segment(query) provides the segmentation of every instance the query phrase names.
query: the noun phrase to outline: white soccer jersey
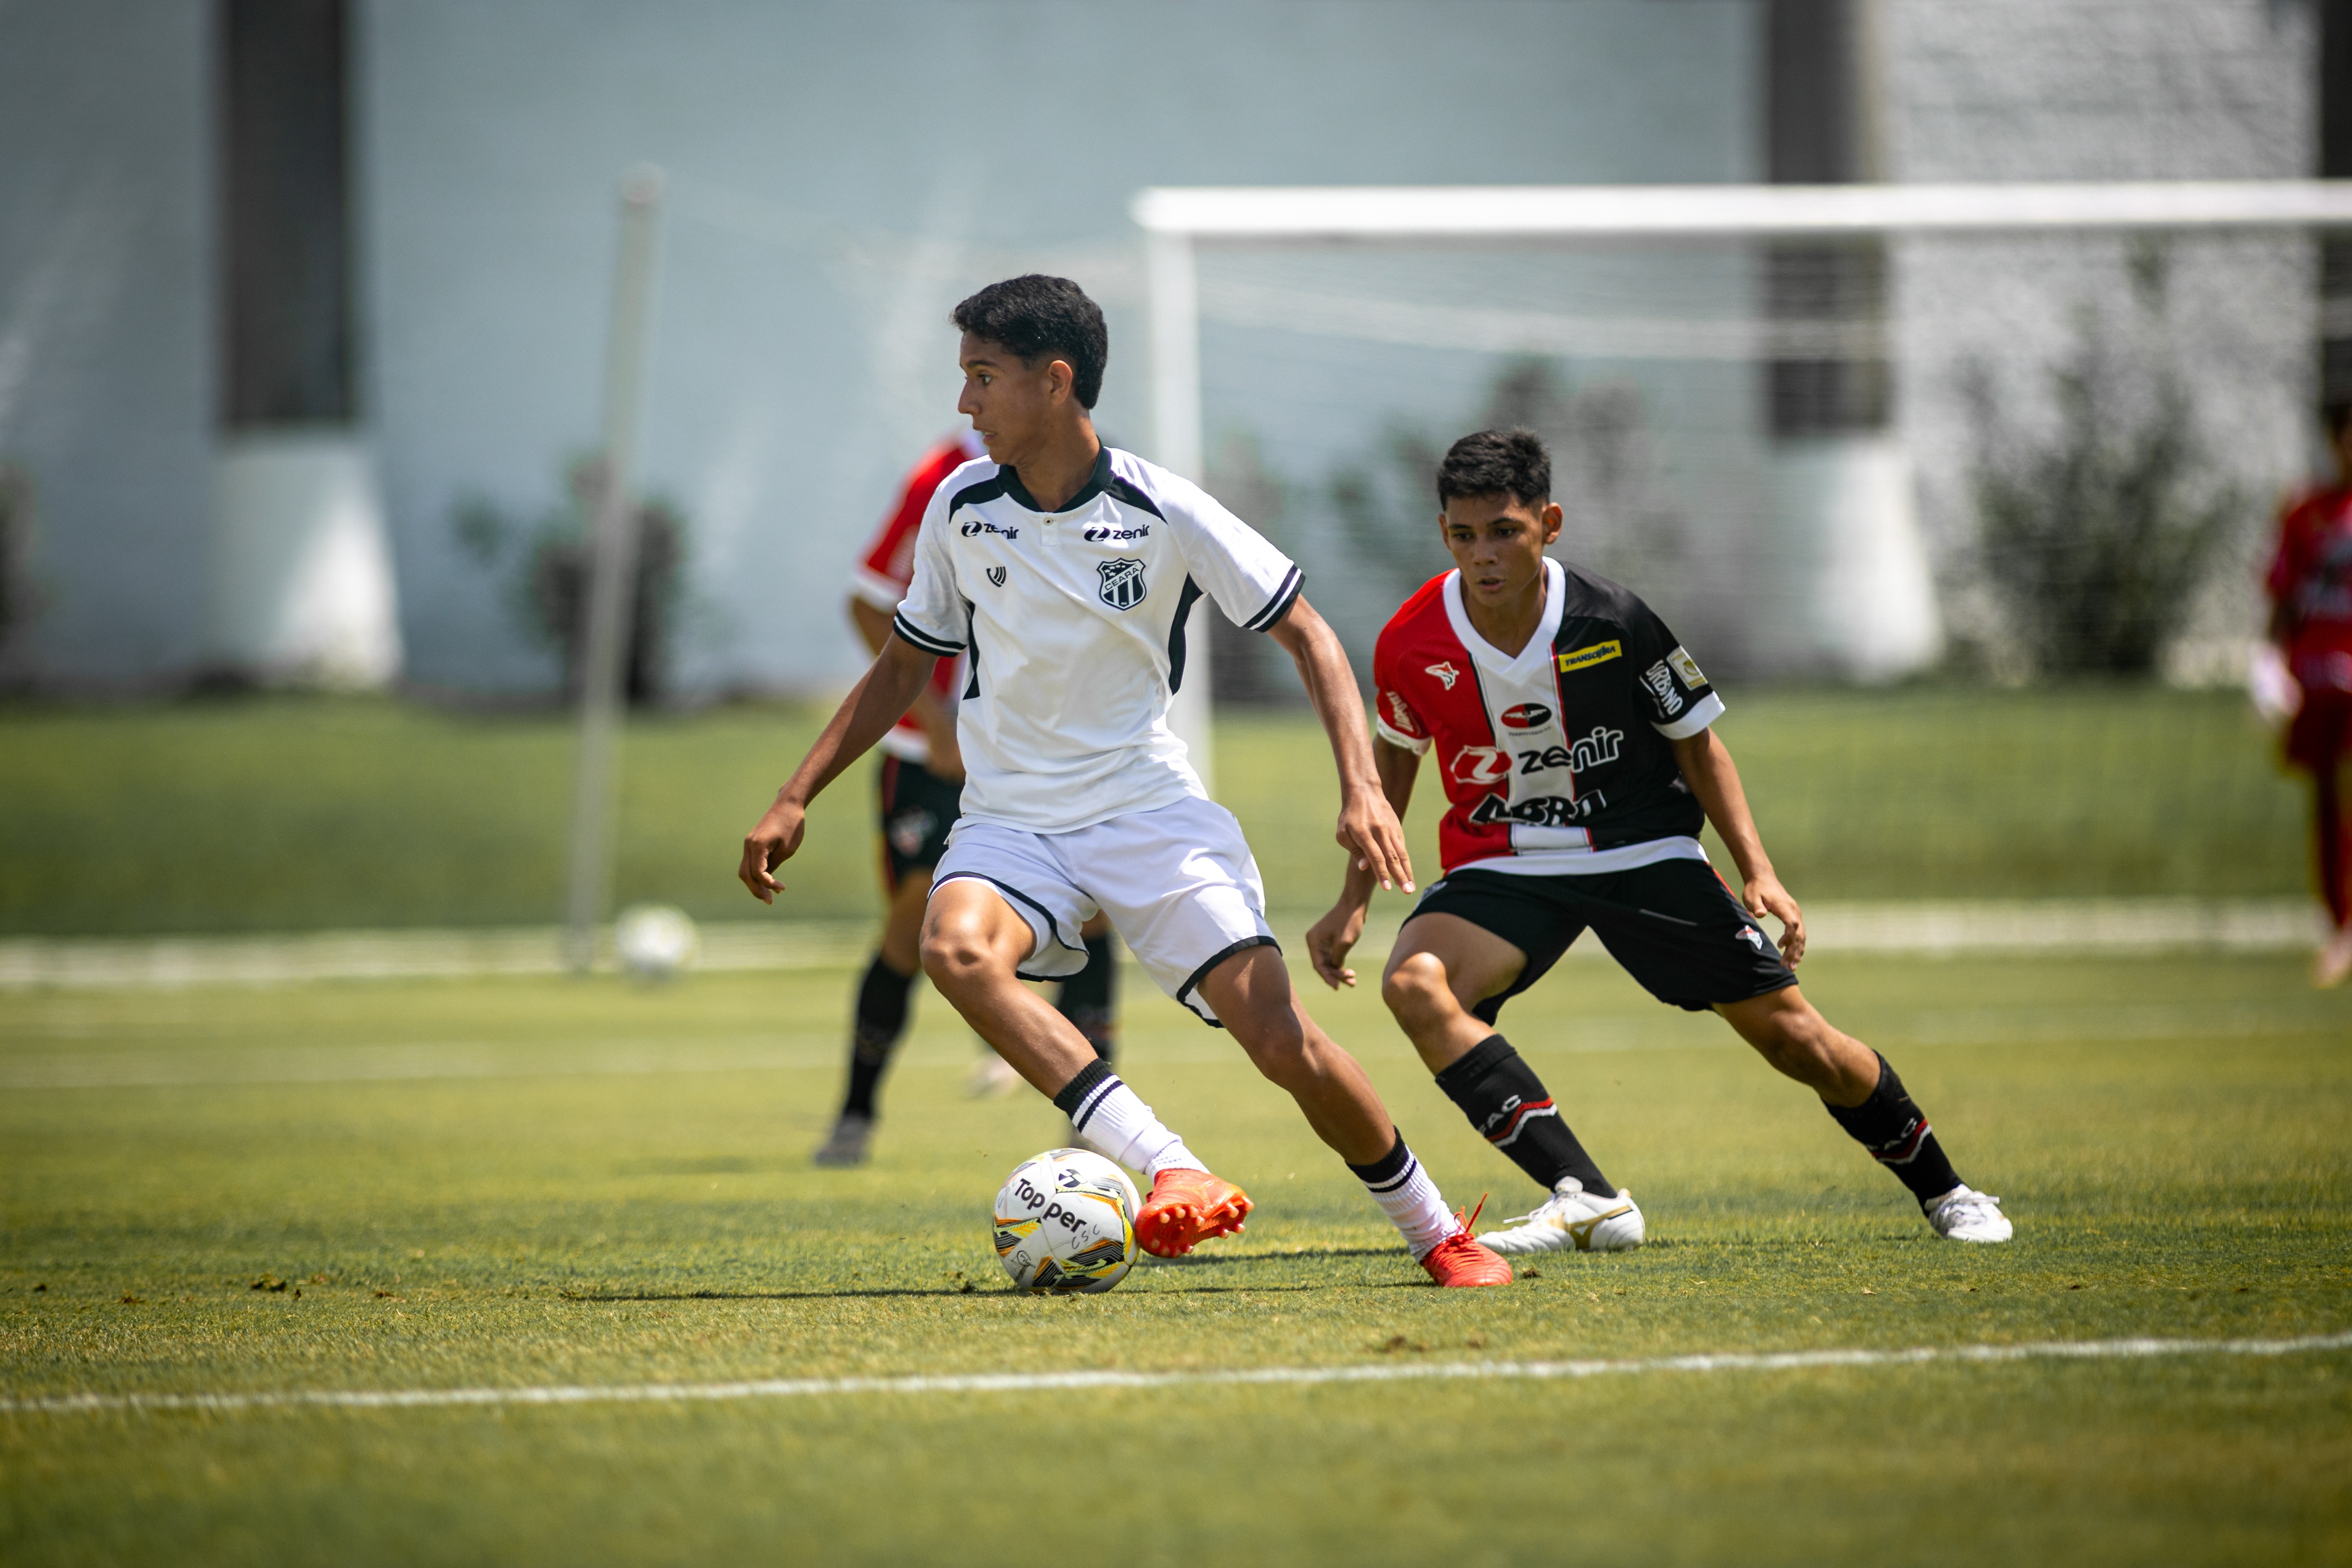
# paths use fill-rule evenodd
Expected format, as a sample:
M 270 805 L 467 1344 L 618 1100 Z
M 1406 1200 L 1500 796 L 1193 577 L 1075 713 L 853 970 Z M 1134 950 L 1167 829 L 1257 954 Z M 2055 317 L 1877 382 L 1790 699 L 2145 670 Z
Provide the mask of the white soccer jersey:
M 1194 484 L 1123 451 L 1103 447 L 1090 479 L 1059 510 L 1040 508 L 1013 470 L 982 459 L 965 464 L 940 486 L 919 529 L 912 582 L 894 620 L 898 636 L 941 658 L 969 649 L 971 671 L 957 722 L 967 771 L 962 814 L 1047 834 L 1068 831 L 1206 794 L 1166 719 L 1171 698 L 1184 678 L 1186 617 L 1203 593 L 1236 625 L 1262 631 L 1276 624 L 1298 595 L 1302 574 L 1290 560 Z

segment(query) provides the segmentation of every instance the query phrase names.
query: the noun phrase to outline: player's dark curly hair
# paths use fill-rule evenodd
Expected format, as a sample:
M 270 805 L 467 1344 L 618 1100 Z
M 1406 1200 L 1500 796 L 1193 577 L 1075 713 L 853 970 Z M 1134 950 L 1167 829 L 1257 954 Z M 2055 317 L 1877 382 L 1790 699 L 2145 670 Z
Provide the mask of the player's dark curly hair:
M 1091 410 L 1098 398 L 1108 358 L 1108 330 L 1101 310 L 1076 282 L 1061 278 L 1032 273 L 992 284 L 959 303 L 951 313 L 952 323 L 961 331 L 1004 346 L 1033 370 L 1045 356 L 1064 359 L 1073 367 L 1073 394 L 1081 405 Z
M 1550 500 L 1551 461 L 1544 442 L 1530 430 L 1517 428 L 1506 431 L 1484 430 L 1460 438 L 1448 449 L 1436 472 L 1436 489 L 1442 509 L 1454 499 L 1506 494 L 1521 502 L 1538 505 Z

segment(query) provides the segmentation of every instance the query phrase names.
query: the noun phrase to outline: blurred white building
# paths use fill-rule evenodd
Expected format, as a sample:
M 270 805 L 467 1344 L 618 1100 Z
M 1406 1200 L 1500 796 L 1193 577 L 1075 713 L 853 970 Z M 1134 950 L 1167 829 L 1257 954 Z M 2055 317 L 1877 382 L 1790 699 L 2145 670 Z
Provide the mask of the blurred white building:
M 2321 24 L 2341 0 L 1349 0 L 882 1 L 777 6 L 743 0 L 82 0 L 0 8 L 0 451 L 30 484 L 39 617 L 12 642 L 13 667 L 58 686 L 142 688 L 225 665 L 266 677 L 492 690 L 546 689 L 555 666 L 515 623 L 509 587 L 460 548 L 453 522 L 469 501 L 530 518 L 558 502 L 562 466 L 594 439 L 618 171 L 644 160 L 668 171 L 644 472 L 690 520 L 687 684 L 813 689 L 842 681 L 857 658 L 838 607 L 848 562 L 911 454 L 955 421 L 949 305 L 974 285 L 1021 268 L 1066 271 L 1110 309 L 1114 360 L 1099 421 L 1113 438 L 1146 443 L 1139 252 L 1126 203 L 1141 185 L 2293 175 L 2318 171 Z M 1933 657 L 1942 634 L 1936 561 L 1965 521 L 1966 450 L 1954 386 L 1916 368 L 2014 343 L 2006 321 L 2070 308 L 2029 262 L 1906 245 L 1841 279 L 1832 300 L 1767 298 L 1766 310 L 1878 312 L 1890 348 L 1882 374 L 1775 369 L 1750 392 L 1767 450 L 1750 511 L 1694 518 L 1733 566 L 1706 607 L 1733 663 L 1753 671 L 1886 676 Z M 2283 479 L 2303 462 L 2316 293 L 2289 261 L 2281 300 L 2242 310 L 2235 340 L 2258 343 L 2221 430 L 2250 476 Z M 1458 420 L 1463 382 L 1398 387 L 1396 410 Z M 1361 408 L 1305 400 L 1328 447 L 1358 439 Z M 1784 613 L 1742 616 L 1763 577 Z

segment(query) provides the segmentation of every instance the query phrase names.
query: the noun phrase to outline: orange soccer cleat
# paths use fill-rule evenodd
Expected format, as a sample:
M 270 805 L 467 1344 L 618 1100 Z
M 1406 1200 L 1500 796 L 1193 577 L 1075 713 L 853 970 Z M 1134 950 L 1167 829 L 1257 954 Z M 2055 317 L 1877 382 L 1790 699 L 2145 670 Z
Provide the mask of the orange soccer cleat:
M 1202 1170 L 1170 1168 L 1160 1172 L 1134 1225 L 1138 1243 L 1146 1252 L 1165 1258 L 1183 1256 L 1201 1241 L 1239 1232 L 1253 1205 L 1244 1192 L 1234 1184 Z
M 1515 1278 L 1507 1259 L 1478 1243 L 1470 1233 L 1485 1200 L 1483 1196 L 1478 1206 L 1465 1218 L 1458 1209 L 1454 1216 L 1460 1227 L 1454 1235 L 1439 1243 L 1419 1261 L 1440 1287 L 1466 1288 L 1509 1285 Z

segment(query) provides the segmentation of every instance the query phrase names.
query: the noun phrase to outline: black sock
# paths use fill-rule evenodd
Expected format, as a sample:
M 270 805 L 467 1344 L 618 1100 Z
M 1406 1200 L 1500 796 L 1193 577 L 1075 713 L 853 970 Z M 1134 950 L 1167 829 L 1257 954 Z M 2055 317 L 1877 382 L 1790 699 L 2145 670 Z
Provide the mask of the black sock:
M 1107 1063 L 1113 1060 L 1115 1047 L 1115 959 L 1112 936 L 1108 933 L 1085 940 L 1089 961 L 1084 969 L 1062 981 L 1056 1000 L 1057 1010 L 1085 1036 L 1099 1058 Z
M 1860 1105 L 1845 1109 L 1823 1103 L 1829 1114 L 1924 1204 L 1962 1184 L 1923 1112 L 1909 1097 L 1895 1069 L 1879 1054 L 1880 1078 L 1871 1096 Z
M 1436 1075 L 1435 1083 L 1461 1109 L 1475 1129 L 1549 1191 L 1568 1176 L 1575 1176 L 1588 1192 L 1612 1196 L 1616 1193 L 1559 1113 L 1549 1091 L 1503 1036 L 1495 1034 Z
M 873 1119 L 876 1113 L 874 1101 L 877 1089 L 893 1051 L 907 1027 L 912 974 L 902 975 L 891 969 L 877 952 L 863 977 L 856 1001 L 848 1086 L 841 1114 Z

